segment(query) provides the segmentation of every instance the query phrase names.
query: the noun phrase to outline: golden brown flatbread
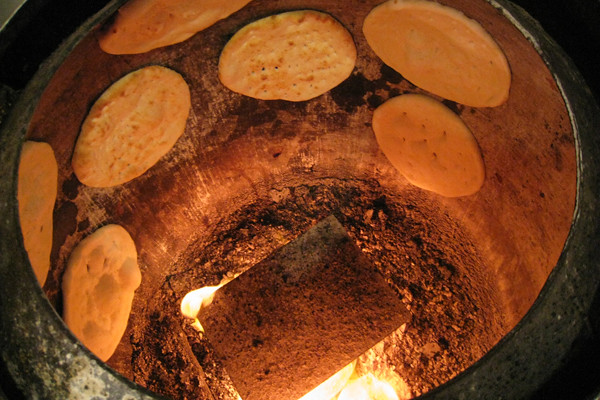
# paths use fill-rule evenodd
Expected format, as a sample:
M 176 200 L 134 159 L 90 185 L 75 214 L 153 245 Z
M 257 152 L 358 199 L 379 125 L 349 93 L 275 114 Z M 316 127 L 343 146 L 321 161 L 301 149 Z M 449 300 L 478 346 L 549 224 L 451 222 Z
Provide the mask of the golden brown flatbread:
M 154 49 L 185 41 L 196 33 L 212 25 L 242 8 L 252 0 L 131 0 L 120 8 L 113 22 L 99 35 L 99 45 L 106 52 L 112 54 L 133 54 L 144 53 Z
M 37 279 L 40 285 L 44 285 L 50 265 L 50 255 L 52 247 L 53 229 L 53 211 L 57 193 L 58 168 L 54 153 L 50 145 L 46 143 L 28 141 L 23 144 L 18 173 L 18 199 L 20 223 L 24 241 L 25 248 Z
M 225 46 L 219 59 L 219 78 L 224 85 L 235 92 L 258 99 L 269 100 L 279 99 L 291 101 L 304 101 L 318 96 L 337 86 L 351 74 L 356 60 L 356 48 L 350 33 L 336 20 L 328 14 L 307 10 L 301 10 L 278 14 L 264 18 L 247 25 L 237 32 Z
M 483 184 L 485 176 L 484 163 L 476 140 L 469 129 L 459 117 L 441 103 L 427 96 L 416 94 L 407 94 L 390 99 L 375 110 L 372 125 L 380 148 L 394 167 L 411 183 L 419 187 L 447 197 L 467 196 L 476 193 Z
M 441 97 L 470 106 L 479 107 L 493 107 L 504 103 L 508 98 L 511 80 L 510 68 L 502 50 L 482 26 L 459 11 L 432 1 L 418 0 L 389 0 L 373 9 L 365 19 L 363 26 L 363 31 L 370 46 L 382 61 L 397 71 L 415 85 Z
M 62 282 L 63 298 L 63 317 L 66 324 L 76 337 L 91 351 L 103 361 L 108 360 L 116 348 L 126 328 L 135 291 L 141 282 L 141 275 L 137 260 L 137 253 L 135 244 L 127 231 L 119 225 L 108 225 L 99 229 L 79 243 L 70 256 Z
M 77 177 L 83 184 L 94 187 L 110 187 L 127 182 L 141 175 L 150 168 L 171 149 L 177 140 L 184 132 L 191 104 L 189 87 L 181 75 L 170 69 L 158 66 L 149 66 L 130 73 L 109 87 L 93 105 L 83 124 L 72 158 L 72 167 Z

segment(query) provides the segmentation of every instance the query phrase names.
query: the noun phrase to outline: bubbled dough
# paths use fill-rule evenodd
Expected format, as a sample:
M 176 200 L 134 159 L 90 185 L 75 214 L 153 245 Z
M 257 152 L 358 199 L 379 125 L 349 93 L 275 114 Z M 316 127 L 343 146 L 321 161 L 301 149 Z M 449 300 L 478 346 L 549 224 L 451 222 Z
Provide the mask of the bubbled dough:
M 99 35 L 99 45 L 106 52 L 112 54 L 135 54 L 144 53 L 157 48 L 181 42 L 244 7 L 251 0 L 131 0 L 120 8 L 113 22 Z
M 72 167 L 77 177 L 83 184 L 94 187 L 110 187 L 127 182 L 141 175 L 150 168 L 173 147 L 176 141 L 184 132 L 191 104 L 189 87 L 181 75 L 174 71 L 160 66 L 150 66 L 129 73 L 109 87 L 93 105 L 83 124 L 75 148 L 72 160 Z
M 269 100 L 281 99 L 291 101 L 304 101 L 318 96 L 337 86 L 351 74 L 356 61 L 356 48 L 351 35 L 339 22 L 329 15 L 320 12 L 305 10 L 300 10 L 273 15 L 248 24 L 237 32 L 226 45 L 221 53 L 218 67 L 220 80 L 226 87 L 235 92 L 258 99 Z
M 363 31 L 368 43 L 377 56 L 415 85 L 441 97 L 473 107 L 493 107 L 504 103 L 508 98 L 511 81 L 511 73 L 505 54 L 485 29 L 477 22 L 467 17 L 459 11 L 432 1 L 418 0 L 389 0 L 373 9 L 364 20 Z
M 18 199 L 20 223 L 24 241 L 24 245 L 38 282 L 43 286 L 45 282 L 50 265 L 50 255 L 52 247 L 53 229 L 53 211 L 57 193 L 58 168 L 54 153 L 50 145 L 46 143 L 27 141 L 23 145 L 18 172 Z
M 63 298 L 63 317 L 66 324 L 76 337 L 91 351 L 103 361 L 108 360 L 115 350 L 126 328 L 135 291 L 141 282 L 141 274 L 137 261 L 137 253 L 135 244 L 126 230 L 118 225 L 108 225 L 99 229 L 79 243 L 71 254 L 62 282 Z
M 485 174 L 484 164 L 479 147 L 472 133 L 459 117 L 441 103 L 425 95 L 413 94 L 406 94 L 388 100 L 374 111 L 372 126 L 381 150 L 396 169 L 412 184 L 447 197 L 467 196 L 476 193 L 483 185 Z

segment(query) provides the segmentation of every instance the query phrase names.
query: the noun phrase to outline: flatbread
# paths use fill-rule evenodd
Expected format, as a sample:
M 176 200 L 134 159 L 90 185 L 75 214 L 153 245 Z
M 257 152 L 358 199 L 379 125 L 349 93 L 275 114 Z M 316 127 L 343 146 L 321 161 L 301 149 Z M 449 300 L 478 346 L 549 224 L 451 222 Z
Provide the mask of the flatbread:
M 108 360 L 118 345 L 126 328 L 135 291 L 141 282 L 141 275 L 137 260 L 137 253 L 135 244 L 126 230 L 118 225 L 108 225 L 99 229 L 79 243 L 70 256 L 62 282 L 63 298 L 63 317 L 66 324 L 76 337 L 91 351 L 103 361 Z
M 189 88 L 181 75 L 170 69 L 158 66 L 149 66 L 130 73 L 116 82 L 106 90 L 94 104 L 84 122 L 76 144 L 72 160 L 72 167 L 77 177 L 83 184 L 94 187 L 110 187 L 127 182 L 141 175 L 150 168 L 171 149 L 177 140 L 184 132 L 191 104 Z
M 18 173 L 18 199 L 20 223 L 25 247 L 36 277 L 40 285 L 44 285 L 50 266 L 50 255 L 52 247 L 53 229 L 53 211 L 57 193 L 58 168 L 54 153 L 50 145 L 46 143 L 27 141 L 23 144 Z
M 258 99 L 269 100 L 281 99 L 291 101 L 304 101 L 318 96 L 337 86 L 351 74 L 356 60 L 356 48 L 351 35 L 340 23 L 328 14 L 307 10 L 299 10 L 270 16 L 248 24 L 236 33 L 226 45 L 222 51 L 219 62 L 219 77 L 224 86 L 235 92 Z
M 483 184 L 485 176 L 484 163 L 476 140 L 469 129 L 459 117 L 441 103 L 427 96 L 416 94 L 407 94 L 390 99 L 374 111 L 372 127 L 381 150 L 396 169 L 412 184 L 447 197 L 467 196 L 476 193 Z
M 418 0 L 389 0 L 373 9 L 364 20 L 363 31 L 368 43 L 372 49 L 383 61 L 415 85 L 443 98 L 474 107 L 493 107 L 504 103 L 508 98 L 511 80 L 510 68 L 503 51 L 484 28 L 477 22 L 467 17 L 459 11 L 432 1 Z
M 101 32 L 99 38 L 99 44 L 103 51 L 112 54 L 135 54 L 144 53 L 154 49 L 185 41 L 196 33 L 227 17 L 245 6 L 251 0 L 131 0 L 119 9 L 112 23 Z

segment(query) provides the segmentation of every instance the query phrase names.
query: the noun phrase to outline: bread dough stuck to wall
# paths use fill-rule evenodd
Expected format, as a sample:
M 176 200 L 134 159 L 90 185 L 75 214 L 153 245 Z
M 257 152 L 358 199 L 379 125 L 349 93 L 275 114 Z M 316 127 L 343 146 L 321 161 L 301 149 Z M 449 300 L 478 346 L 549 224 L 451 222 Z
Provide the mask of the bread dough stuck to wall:
M 108 360 L 115 350 L 127 326 L 135 291 L 141 283 L 141 274 L 137 261 L 137 253 L 135 244 L 127 231 L 119 225 L 108 225 L 99 229 L 80 242 L 70 255 L 62 283 L 63 297 L 63 319 L 71 331 L 86 347 L 103 361 Z
M 191 104 L 189 87 L 181 75 L 173 70 L 159 66 L 149 66 L 130 73 L 111 85 L 94 104 L 84 121 L 75 148 L 72 160 L 72 167 L 77 177 L 83 184 L 94 187 L 109 187 L 125 183 L 143 174 L 171 149 L 185 130 L 187 120 Z
M 219 60 L 219 78 L 226 87 L 233 91 L 247 96 L 265 100 L 275 100 L 302 101 L 314 98 L 337 86 L 351 74 L 356 61 L 356 48 L 351 35 L 340 23 L 328 14 L 309 10 L 300 10 L 275 15 L 264 18 L 247 25 L 237 32 L 224 47 Z
M 196 33 L 227 17 L 245 6 L 252 0 L 131 0 L 119 9 L 112 23 L 101 32 L 98 40 L 101 48 L 106 52 L 112 54 L 135 54 L 144 53 L 154 49 L 185 41 Z
M 508 62 L 502 50 L 490 35 L 478 22 L 467 17 L 460 11 L 432 1 L 416 0 L 389 0 L 373 9 L 364 20 L 363 31 L 368 43 L 377 56 L 415 85 L 443 98 L 474 107 L 493 107 L 504 103 L 508 98 L 511 81 L 511 74 Z
M 44 285 L 50 266 L 50 255 L 52 247 L 53 233 L 53 212 L 57 194 L 58 167 L 53 150 L 49 144 L 40 142 L 27 141 L 23 144 L 18 173 L 18 199 L 20 223 L 25 247 L 31 264 L 40 286 Z
M 380 148 L 392 165 L 414 185 L 447 197 L 454 197 L 470 195 L 478 191 L 483 184 L 485 176 L 484 164 L 479 147 L 470 130 L 459 117 L 441 103 L 427 96 L 416 94 L 407 94 L 390 99 L 375 110 L 372 123 L 373 129 Z

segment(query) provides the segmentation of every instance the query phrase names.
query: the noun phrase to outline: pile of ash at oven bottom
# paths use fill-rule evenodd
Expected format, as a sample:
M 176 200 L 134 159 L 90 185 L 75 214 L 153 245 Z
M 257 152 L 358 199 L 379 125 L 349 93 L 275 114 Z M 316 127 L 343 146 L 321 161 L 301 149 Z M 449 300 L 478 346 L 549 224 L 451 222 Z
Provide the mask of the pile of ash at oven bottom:
M 333 213 L 372 264 L 378 268 L 412 314 L 411 319 L 404 328 L 389 336 L 362 364 L 363 369 L 376 369 L 392 380 L 399 378 L 408 384 L 413 396 L 418 396 L 445 382 L 475 362 L 499 340 L 504 330 L 493 278 L 469 240 L 456 224 L 433 202 L 424 200 L 421 192 L 408 190 L 400 195 L 387 194 L 375 181 L 354 181 L 329 179 L 302 186 L 286 187 L 271 190 L 268 198 L 243 207 L 232 215 L 224 216 L 208 240 L 194 243 L 184 258 L 178 261 L 162 287 L 148 303 L 143 315 L 134 315 L 134 326 L 129 329 L 131 360 L 110 360 L 112 365 L 125 376 L 157 393 L 173 399 L 201 398 L 232 399 L 231 384 L 210 346 L 180 313 L 178 304 L 188 291 L 209 285 L 216 285 L 225 277 L 243 272 L 306 231 L 320 220 Z

